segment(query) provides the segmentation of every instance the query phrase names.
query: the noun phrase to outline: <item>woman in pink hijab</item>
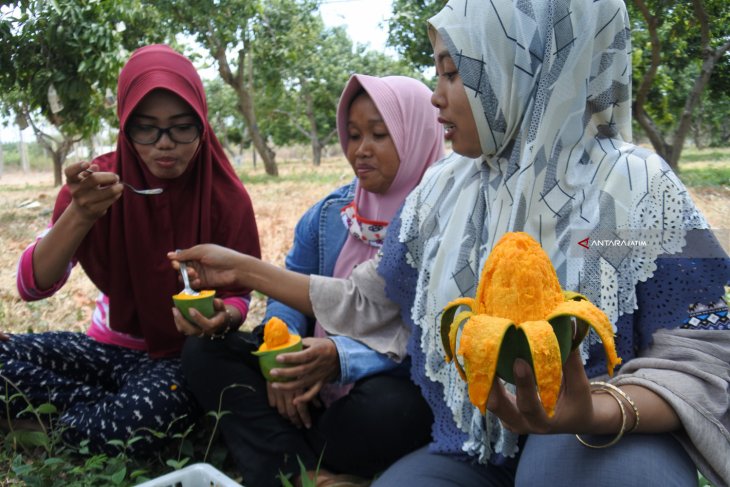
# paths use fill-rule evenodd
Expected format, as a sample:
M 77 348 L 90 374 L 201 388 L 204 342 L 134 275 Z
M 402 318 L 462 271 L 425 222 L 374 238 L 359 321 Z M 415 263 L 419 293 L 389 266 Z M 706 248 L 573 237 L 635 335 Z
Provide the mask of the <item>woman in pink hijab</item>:
M 264 323 L 274 316 L 283 320 L 292 332 L 304 337 L 304 351 L 282 355 L 281 361 L 294 367 L 274 369 L 271 374 L 290 381 L 266 383 L 249 351 L 258 347 L 262 326 L 250 334 L 231 334 L 225 341 L 189 340 L 183 352 L 183 369 L 195 395 L 206 410 L 222 409 L 232 412 L 222 418 L 221 430 L 246 484 L 260 486 L 279 485 L 278 474 L 298 474 L 300 459 L 307 469 L 315 470 L 321 457 L 318 481 L 340 479 L 342 472 L 370 478 L 396 460 L 430 440 L 431 413 L 408 375 L 407 363 L 398 363 L 347 336 L 329 336 L 313 319 L 270 298 Z M 443 133 L 430 100 L 431 92 L 422 82 L 402 76 L 375 77 L 357 74 L 352 76 L 343 92 L 338 106 L 337 125 L 341 146 L 356 176 L 350 184 L 339 188 L 310 208 L 297 224 L 293 246 L 286 259 L 286 268 L 300 273 L 348 278 L 354 267 L 376 255 L 381 246 L 389 224 L 411 190 L 417 185 L 427 168 L 443 155 Z M 221 392 L 231 384 L 249 384 L 256 390 L 228 387 L 219 406 Z

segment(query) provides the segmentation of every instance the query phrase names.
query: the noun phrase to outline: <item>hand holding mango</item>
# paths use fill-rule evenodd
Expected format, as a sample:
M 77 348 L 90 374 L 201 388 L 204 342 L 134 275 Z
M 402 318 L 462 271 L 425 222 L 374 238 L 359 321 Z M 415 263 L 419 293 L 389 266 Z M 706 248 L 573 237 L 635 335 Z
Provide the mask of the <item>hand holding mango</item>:
M 453 359 L 460 375 L 468 384 L 470 401 L 484 413 L 495 375 L 513 384 L 513 365 L 516 358 L 521 358 L 528 362 L 533 368 L 541 401 L 548 415 L 553 416 L 562 380 L 562 366 L 571 351 L 578 347 L 591 326 L 603 342 L 609 376 L 621 360 L 616 354 L 613 328 L 607 316 L 584 296 L 574 292 L 562 290 L 557 275 L 547 254 L 531 236 L 522 232 L 508 232 L 495 245 L 484 266 L 475 298 L 459 298 L 449 303 L 443 310 L 441 324 L 441 335 L 447 363 Z M 462 307 L 469 310 L 457 312 Z M 463 356 L 463 366 L 458 360 Z

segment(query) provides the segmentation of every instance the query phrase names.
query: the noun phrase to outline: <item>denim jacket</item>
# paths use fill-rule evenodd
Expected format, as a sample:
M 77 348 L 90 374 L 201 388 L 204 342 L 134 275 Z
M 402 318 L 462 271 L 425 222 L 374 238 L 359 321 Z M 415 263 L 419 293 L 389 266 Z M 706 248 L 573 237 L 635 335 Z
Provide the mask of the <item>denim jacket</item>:
M 340 210 L 354 199 L 356 179 L 348 185 L 340 187 L 311 207 L 296 224 L 294 241 L 285 261 L 287 269 L 304 274 L 315 274 L 332 277 L 336 261 L 347 237 L 348 232 L 341 219 Z M 344 336 L 330 336 L 338 351 L 340 366 L 340 376 L 337 383 L 346 384 L 353 383 L 362 378 L 396 368 L 398 364 L 384 355 L 374 351 L 365 345 L 351 338 Z M 304 336 L 313 336 L 314 320 L 274 299 L 268 298 L 264 323 L 274 316 L 283 320 L 288 326 L 291 332 Z

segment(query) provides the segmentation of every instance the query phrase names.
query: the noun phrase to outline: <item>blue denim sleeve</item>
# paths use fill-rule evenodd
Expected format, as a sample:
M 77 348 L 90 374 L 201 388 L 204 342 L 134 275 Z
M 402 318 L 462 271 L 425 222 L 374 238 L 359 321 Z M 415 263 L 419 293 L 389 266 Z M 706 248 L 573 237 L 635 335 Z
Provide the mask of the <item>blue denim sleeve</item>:
M 337 348 L 340 362 L 340 376 L 337 383 L 342 384 L 348 384 L 353 383 L 360 379 L 396 368 L 399 364 L 390 359 L 385 355 L 376 352 L 365 345 L 349 337 L 343 336 L 330 336 Z
M 318 273 L 319 265 L 319 238 L 317 228 L 319 216 L 323 202 L 319 202 L 309 209 L 302 217 L 296 225 L 293 245 L 286 257 L 285 264 L 287 269 L 300 273 L 309 275 Z M 295 309 L 273 299 L 269 298 L 267 302 L 266 312 L 263 320 L 264 324 L 273 316 L 280 318 L 287 324 L 290 331 L 301 336 L 309 336 L 312 332 L 309 326 L 309 318 Z

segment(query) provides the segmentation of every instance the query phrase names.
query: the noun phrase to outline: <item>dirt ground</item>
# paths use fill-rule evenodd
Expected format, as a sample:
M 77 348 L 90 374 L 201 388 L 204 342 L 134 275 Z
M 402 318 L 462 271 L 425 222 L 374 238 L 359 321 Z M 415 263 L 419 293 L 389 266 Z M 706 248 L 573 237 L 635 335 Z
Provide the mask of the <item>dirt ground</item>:
M 48 223 L 58 189 L 54 187 L 51 173 L 5 173 L 0 178 L 0 298 L 0 330 L 13 332 L 59 330 L 82 331 L 86 329 L 97 292 L 80 268 L 75 269 L 67 285 L 52 297 L 41 301 L 26 303 L 19 299 L 15 284 L 17 260 L 23 250 Z M 261 239 L 263 259 L 282 265 L 292 239 L 294 225 L 305 210 L 333 188 L 332 183 L 311 183 L 293 182 L 296 178 L 289 181 L 246 185 L 254 204 Z M 725 249 L 730 253 L 730 187 L 692 188 L 690 193 L 718 235 Z M 321 168 L 304 167 L 307 172 L 335 173 L 340 184 L 347 183 L 351 174 L 344 160 L 324 161 Z M 246 327 L 257 325 L 263 315 L 264 302 L 262 296 L 255 294 Z M 282 175 L 289 169 L 283 168 Z
M 16 288 L 16 268 L 19 255 L 49 223 L 58 188 L 54 188 L 52 174 L 30 173 L 32 174 L 6 173 L 0 177 L 0 276 L 0 330 L 13 332 L 63 330 L 83 331 L 87 327 L 98 291 L 77 265 L 67 284 L 52 297 L 39 301 L 27 303 L 20 300 Z M 336 184 L 297 183 L 285 180 L 273 183 L 259 183 L 246 186 L 254 204 L 264 259 L 282 266 L 293 237 L 293 229 L 300 216 L 314 203 L 326 195 L 337 185 L 347 183 L 353 173 L 343 160 L 323 161 L 321 168 L 303 167 L 308 172 L 327 174 L 329 182 L 336 178 Z M 265 301 L 261 295 L 254 293 L 250 314 L 244 326 L 254 326 L 262 320 Z M 280 165 L 280 173 L 283 177 L 291 170 Z

